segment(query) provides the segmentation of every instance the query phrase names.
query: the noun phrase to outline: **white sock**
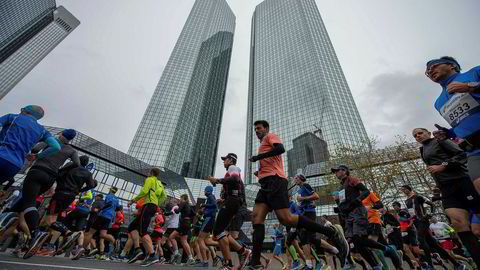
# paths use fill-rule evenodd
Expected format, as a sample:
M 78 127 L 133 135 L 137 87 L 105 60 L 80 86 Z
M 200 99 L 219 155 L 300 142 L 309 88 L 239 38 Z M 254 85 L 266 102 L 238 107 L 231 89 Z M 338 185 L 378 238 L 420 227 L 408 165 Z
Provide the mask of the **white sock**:
M 313 268 L 313 261 L 311 260 L 306 260 L 306 263 L 309 268 Z
M 179 250 L 175 250 L 174 255 L 179 255 Z

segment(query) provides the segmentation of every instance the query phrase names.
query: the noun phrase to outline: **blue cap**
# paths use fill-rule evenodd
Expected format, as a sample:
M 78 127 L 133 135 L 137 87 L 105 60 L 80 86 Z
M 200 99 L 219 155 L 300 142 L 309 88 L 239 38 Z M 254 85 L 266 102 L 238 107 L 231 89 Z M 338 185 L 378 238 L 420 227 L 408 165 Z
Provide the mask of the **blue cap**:
M 66 129 L 64 130 L 63 130 L 62 134 L 67 140 L 71 140 L 74 139 L 76 135 L 76 131 L 73 129 Z
M 204 190 L 205 193 L 213 193 L 213 187 L 211 186 L 206 186 Z

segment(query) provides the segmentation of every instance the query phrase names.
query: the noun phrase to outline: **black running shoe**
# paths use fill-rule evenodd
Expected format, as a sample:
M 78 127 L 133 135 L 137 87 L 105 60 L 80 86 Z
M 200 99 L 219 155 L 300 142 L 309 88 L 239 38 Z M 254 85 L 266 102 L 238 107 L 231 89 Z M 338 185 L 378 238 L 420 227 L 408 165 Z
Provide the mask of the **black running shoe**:
M 344 236 L 343 231 L 333 225 L 328 226 L 333 229 L 335 232 L 330 238 L 333 244 L 338 250 L 338 254 L 336 254 L 340 261 L 342 267 L 344 266 L 346 262 L 347 256 L 349 253 L 349 246 L 347 241 Z
M 48 235 L 48 233 L 37 230 L 34 234 L 32 238 L 29 242 L 27 248 L 28 246 L 27 252 L 24 254 L 23 259 L 27 259 L 31 257 L 36 254 L 36 253 L 42 246 L 46 239 Z

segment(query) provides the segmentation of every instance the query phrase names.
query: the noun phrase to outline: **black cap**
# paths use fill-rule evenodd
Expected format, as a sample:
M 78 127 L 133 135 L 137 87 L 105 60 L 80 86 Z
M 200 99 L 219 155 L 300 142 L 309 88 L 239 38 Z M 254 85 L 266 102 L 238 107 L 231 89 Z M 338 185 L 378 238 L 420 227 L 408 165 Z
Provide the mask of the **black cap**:
M 223 160 L 227 159 L 231 159 L 237 161 L 237 155 L 234 153 L 229 153 L 225 156 L 220 158 Z
M 303 174 L 299 173 L 301 174 L 298 174 L 294 177 L 297 178 L 303 182 L 307 181 L 306 180 L 306 178 Z
M 331 172 L 334 173 L 335 173 L 340 170 L 345 170 L 343 171 L 349 172 L 349 168 L 345 165 L 340 165 L 336 168 L 331 168 Z

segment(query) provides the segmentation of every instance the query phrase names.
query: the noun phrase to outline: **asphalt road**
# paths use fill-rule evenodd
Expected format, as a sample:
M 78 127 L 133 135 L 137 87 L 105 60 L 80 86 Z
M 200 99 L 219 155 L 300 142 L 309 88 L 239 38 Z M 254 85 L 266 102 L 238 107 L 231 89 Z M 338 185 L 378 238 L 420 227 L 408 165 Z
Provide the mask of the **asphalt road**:
M 138 263 L 132 264 L 128 264 L 120 262 L 94 260 L 90 259 L 81 259 L 77 261 L 73 261 L 62 256 L 58 257 L 49 257 L 35 256 L 26 260 L 14 257 L 7 252 L 3 253 L 0 253 L 0 270 L 34 270 L 53 269 L 58 270 L 62 269 L 95 270 L 117 270 L 146 269 Z M 187 270 L 198 269 L 200 268 L 191 267 L 155 264 L 148 268 L 152 268 L 170 270 L 178 269 Z M 211 267 L 207 269 L 217 269 Z

